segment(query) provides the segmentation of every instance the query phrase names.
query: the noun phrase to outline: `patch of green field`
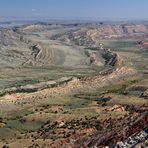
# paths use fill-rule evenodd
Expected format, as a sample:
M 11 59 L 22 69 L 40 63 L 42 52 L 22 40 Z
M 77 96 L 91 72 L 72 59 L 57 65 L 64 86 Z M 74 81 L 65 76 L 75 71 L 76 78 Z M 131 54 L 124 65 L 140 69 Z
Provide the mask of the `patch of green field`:
M 6 128 L 12 129 L 18 131 L 34 131 L 41 127 L 41 125 L 44 123 L 37 122 L 23 123 L 19 120 L 9 120 L 7 123 Z
M 134 40 L 119 40 L 121 41 L 117 40 L 101 40 L 103 41 L 99 41 L 105 46 L 103 47 L 109 48 L 114 51 L 133 51 L 131 52 L 135 51 L 134 52 L 138 50 L 138 47 L 136 45 L 136 41 Z
M 10 138 L 13 138 L 15 135 L 16 131 L 11 130 L 13 129 L 5 128 L 0 128 L 0 142 L 2 140 L 6 140 Z

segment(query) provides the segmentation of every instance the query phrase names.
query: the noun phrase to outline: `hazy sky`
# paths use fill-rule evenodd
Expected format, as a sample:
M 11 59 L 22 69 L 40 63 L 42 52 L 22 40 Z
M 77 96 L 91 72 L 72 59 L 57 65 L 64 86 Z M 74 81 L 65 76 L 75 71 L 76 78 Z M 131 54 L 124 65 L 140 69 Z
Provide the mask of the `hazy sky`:
M 111 18 L 115 19 L 119 18 L 136 19 L 147 19 L 148 17 L 148 0 L 0 0 L 0 17 L 11 17 L 9 16 L 18 17 L 65 17 L 69 18 L 76 17 L 82 17 L 101 18 Z

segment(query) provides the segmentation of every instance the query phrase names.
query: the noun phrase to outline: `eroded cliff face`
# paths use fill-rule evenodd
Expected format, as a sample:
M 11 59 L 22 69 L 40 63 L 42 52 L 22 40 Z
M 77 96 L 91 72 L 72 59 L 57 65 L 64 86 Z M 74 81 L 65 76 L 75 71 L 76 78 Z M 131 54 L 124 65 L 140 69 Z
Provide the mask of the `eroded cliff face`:
M 111 66 L 117 66 L 120 59 L 119 60 L 118 54 L 114 53 L 113 53 L 108 49 L 102 49 L 101 52 L 102 57 L 105 59 L 105 64 L 107 64 Z

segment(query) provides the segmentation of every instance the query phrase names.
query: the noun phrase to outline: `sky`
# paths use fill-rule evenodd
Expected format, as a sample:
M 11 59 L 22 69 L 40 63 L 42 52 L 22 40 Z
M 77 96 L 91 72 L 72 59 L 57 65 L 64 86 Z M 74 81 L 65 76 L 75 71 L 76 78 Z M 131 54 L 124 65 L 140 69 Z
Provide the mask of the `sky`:
M 96 18 L 117 19 L 148 19 L 148 0 L 0 0 L 0 18 L 6 17 L 23 18 L 28 17 L 33 18 L 38 17 L 43 18 L 41 17 L 64 18 Z

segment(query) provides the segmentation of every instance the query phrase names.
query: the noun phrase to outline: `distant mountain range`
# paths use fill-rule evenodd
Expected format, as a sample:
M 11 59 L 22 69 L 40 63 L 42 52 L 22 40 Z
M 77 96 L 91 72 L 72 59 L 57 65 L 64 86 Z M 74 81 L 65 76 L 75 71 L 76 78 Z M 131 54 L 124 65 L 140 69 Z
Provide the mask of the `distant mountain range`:
M 70 18 L 66 17 L 43 17 L 39 16 L 35 17 L 13 17 L 15 16 L 6 17 L 0 16 L 0 26 L 3 27 L 19 26 L 21 25 L 37 23 L 41 22 L 56 23 L 68 24 L 71 23 L 95 23 L 102 22 L 106 24 L 121 24 L 125 23 L 144 24 L 148 24 L 148 19 L 129 19 L 131 20 L 124 18 L 118 18 L 114 19 L 110 18 L 97 18 L 81 17 L 74 17 Z

